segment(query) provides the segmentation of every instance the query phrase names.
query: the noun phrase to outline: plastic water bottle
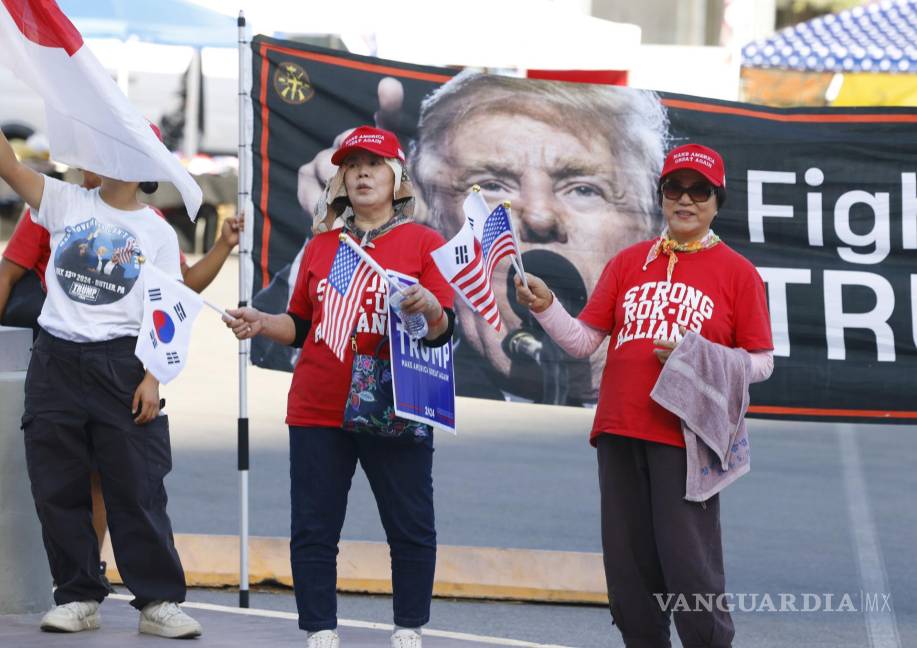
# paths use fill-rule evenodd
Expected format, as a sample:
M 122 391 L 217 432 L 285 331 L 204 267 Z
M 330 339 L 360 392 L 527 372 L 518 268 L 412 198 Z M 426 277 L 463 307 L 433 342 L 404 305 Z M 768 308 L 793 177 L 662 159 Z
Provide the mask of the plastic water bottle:
M 392 306 L 401 320 L 405 332 L 413 339 L 420 339 L 425 337 L 429 330 L 427 320 L 421 312 L 409 314 L 403 313 L 399 307 L 405 296 L 403 292 L 398 291 L 396 292 L 390 292 L 389 299 Z

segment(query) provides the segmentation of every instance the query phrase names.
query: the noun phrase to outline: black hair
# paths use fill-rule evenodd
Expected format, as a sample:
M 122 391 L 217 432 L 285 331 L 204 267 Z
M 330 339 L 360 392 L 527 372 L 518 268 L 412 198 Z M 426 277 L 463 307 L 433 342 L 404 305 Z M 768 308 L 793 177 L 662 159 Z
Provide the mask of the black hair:
M 139 183 L 139 188 L 143 193 L 148 195 L 155 193 L 158 189 L 159 183 L 156 181 L 145 181 Z
M 726 188 L 714 186 L 714 190 L 716 198 L 717 204 L 718 209 L 722 207 L 726 200 L 727 196 Z

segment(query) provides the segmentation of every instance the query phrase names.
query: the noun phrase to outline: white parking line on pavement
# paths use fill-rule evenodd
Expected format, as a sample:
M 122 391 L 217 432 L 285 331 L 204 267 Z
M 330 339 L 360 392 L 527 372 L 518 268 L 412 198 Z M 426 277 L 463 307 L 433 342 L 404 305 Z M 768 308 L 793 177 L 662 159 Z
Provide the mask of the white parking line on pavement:
M 520 648 L 572 648 L 558 644 L 541 644 L 518 640 L 439 630 L 423 628 L 423 636 L 438 637 L 503 646 L 510 646 Z M 180 605 L 186 608 L 242 615 L 291 620 L 297 620 L 298 616 L 294 613 L 271 610 L 248 608 L 240 608 L 207 603 L 185 602 Z M 393 625 L 356 620 L 338 619 L 339 626 L 365 629 L 393 630 Z M 133 595 L 111 594 L 107 598 L 125 601 L 133 601 Z
M 855 426 L 851 424 L 838 425 L 838 432 L 848 512 L 856 551 L 863 592 L 869 595 L 890 595 L 884 560 L 868 498 Z M 893 607 L 883 605 L 877 610 L 863 610 L 870 648 L 902 648 Z

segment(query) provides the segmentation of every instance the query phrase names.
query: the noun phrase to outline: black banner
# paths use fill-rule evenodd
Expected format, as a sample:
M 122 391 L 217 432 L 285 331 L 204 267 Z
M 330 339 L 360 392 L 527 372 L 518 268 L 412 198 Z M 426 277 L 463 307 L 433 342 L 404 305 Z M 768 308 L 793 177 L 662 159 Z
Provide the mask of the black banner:
M 605 263 L 621 248 L 659 234 L 662 224 L 654 187 L 665 151 L 688 140 L 714 147 L 726 160 L 728 199 L 714 222 L 715 232 L 757 266 L 768 286 L 777 367 L 771 380 L 752 387 L 752 415 L 802 419 L 904 422 L 917 420 L 912 382 L 917 363 L 917 109 L 778 109 L 622 88 L 507 78 L 374 59 L 258 36 L 253 43 L 253 98 L 254 306 L 272 312 L 283 312 L 323 182 L 335 171 L 328 158 L 341 134 L 366 122 L 395 131 L 408 153 L 408 167 L 419 194 L 418 219 L 450 238 L 461 224 L 461 201 L 471 184 L 479 184 L 490 204 L 510 199 L 527 270 L 545 278 L 570 312 L 577 313 L 591 293 Z M 606 347 L 587 360 L 570 359 L 549 340 L 507 289 L 512 272 L 502 266 L 494 278 L 505 326 L 499 335 L 465 309 L 459 309 L 455 372 L 459 395 L 585 406 L 594 404 Z M 255 339 L 253 361 L 260 366 L 291 371 L 295 352 Z

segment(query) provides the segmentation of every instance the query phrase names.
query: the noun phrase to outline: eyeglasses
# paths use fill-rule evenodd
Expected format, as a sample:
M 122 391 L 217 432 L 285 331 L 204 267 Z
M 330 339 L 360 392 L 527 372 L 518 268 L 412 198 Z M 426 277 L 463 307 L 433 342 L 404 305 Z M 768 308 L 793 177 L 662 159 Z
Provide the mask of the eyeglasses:
M 668 180 L 661 185 L 661 193 L 667 200 L 677 201 L 686 193 L 693 202 L 698 203 L 705 202 L 710 199 L 715 192 L 715 188 L 712 184 L 705 182 L 701 182 L 694 184 L 689 187 L 685 187 L 674 181 Z

